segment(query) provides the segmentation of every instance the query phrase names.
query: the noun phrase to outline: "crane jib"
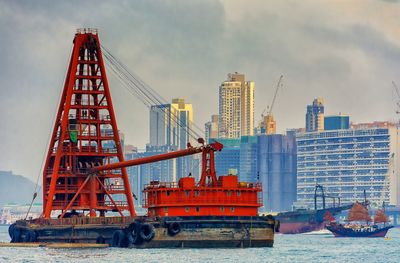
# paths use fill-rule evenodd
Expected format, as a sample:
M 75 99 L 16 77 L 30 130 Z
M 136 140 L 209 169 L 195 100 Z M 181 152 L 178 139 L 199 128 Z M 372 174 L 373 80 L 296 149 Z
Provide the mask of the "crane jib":
M 133 166 L 156 162 L 166 160 L 172 159 L 180 157 L 187 156 L 199 153 L 205 150 L 222 151 L 223 146 L 220 142 L 215 142 L 208 145 L 199 147 L 190 147 L 186 149 L 161 154 L 152 156 L 146 157 L 114 163 L 94 167 L 90 170 L 90 174 L 91 173 L 108 170 L 118 169 Z

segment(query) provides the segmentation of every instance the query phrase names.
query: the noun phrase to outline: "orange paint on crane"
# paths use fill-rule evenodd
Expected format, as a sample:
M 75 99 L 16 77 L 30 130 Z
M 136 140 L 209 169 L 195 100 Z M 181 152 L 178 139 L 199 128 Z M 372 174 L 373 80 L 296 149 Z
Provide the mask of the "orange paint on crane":
M 50 218 L 52 212 L 61 211 L 60 217 L 63 218 L 68 213 L 73 216 L 90 215 L 90 217 L 103 216 L 109 211 L 118 212 L 123 217 L 123 211 L 128 210 L 131 216 L 136 216 L 126 169 L 128 167 L 202 153 L 202 172 L 198 183 L 191 177 L 181 178 L 178 184 L 174 183 L 153 182 L 144 189 L 145 198 L 143 207 L 148 207 L 148 216 L 257 216 L 257 212 L 262 203 L 258 195 L 261 191 L 261 184 L 238 182 L 238 177 L 234 175 L 216 177 L 214 153 L 222 150 L 223 145 L 216 141 L 206 146 L 203 139 L 198 139 L 199 147 L 192 147 L 189 143 L 187 149 L 132 160 L 124 161 L 113 107 L 97 30 L 84 29 L 78 31 L 74 39 L 74 46 L 54 127 L 43 173 L 43 218 Z M 123 201 L 115 201 L 113 196 L 122 194 L 127 198 Z M 121 184 L 113 184 L 114 179 L 120 180 Z
M 118 211 L 123 217 L 122 211 L 127 209 L 132 217 L 135 213 L 126 168 L 95 174 L 88 173 L 92 167 L 109 163 L 111 159 L 124 160 L 109 88 L 97 30 L 84 29 L 77 32 L 74 39 L 74 46 L 54 127 L 43 172 L 43 218 L 50 218 L 52 211 L 61 211 L 61 218 L 68 212 L 78 210 L 88 212 L 92 218 L 97 215 L 104 216 L 107 211 Z M 126 201 L 114 201 L 114 194 L 122 194 L 126 196 Z M 124 183 L 117 186 L 112 183 L 117 177 Z

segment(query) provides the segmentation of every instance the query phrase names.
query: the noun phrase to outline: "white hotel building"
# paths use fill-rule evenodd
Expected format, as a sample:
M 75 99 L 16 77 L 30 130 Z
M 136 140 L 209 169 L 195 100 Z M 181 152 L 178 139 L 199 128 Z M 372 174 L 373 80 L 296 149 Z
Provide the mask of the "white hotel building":
M 316 183 L 322 185 L 327 193 L 341 198 L 341 202 L 345 203 L 363 200 L 363 191 L 366 190 L 367 198 L 372 204 L 381 205 L 382 200 L 391 205 L 400 205 L 400 180 L 399 175 L 400 159 L 398 126 L 392 123 L 384 122 L 354 125 L 349 129 L 299 133 L 296 135 L 297 147 L 297 202 L 312 207 L 314 203 L 314 191 Z

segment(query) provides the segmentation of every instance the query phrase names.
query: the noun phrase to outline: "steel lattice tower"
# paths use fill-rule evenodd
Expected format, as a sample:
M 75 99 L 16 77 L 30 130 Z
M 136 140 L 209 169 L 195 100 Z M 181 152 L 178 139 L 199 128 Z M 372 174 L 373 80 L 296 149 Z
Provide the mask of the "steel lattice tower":
M 126 170 L 125 168 L 95 173 L 89 173 L 92 167 L 102 165 L 115 161 L 123 161 L 123 155 L 103 59 L 97 29 L 79 29 L 75 36 L 73 49 L 61 99 L 58 110 L 43 172 L 43 199 L 44 203 L 43 218 L 50 218 L 52 210 L 61 210 L 61 217 L 65 216 L 66 212 L 76 210 L 89 213 L 91 217 L 98 216 L 104 216 L 107 211 L 119 212 L 122 217 L 122 210 L 128 210 L 131 216 L 135 215 L 134 207 Z M 122 195 L 126 201 L 114 200 L 117 195 Z

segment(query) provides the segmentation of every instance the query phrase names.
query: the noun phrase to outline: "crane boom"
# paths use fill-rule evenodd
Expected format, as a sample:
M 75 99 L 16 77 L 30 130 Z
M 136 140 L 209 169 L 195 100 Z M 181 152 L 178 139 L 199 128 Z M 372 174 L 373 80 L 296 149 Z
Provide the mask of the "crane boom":
M 223 146 L 220 142 L 214 142 L 212 144 L 205 145 L 198 147 L 190 147 L 186 149 L 161 154 L 152 156 L 146 157 L 114 163 L 93 167 L 90 171 L 90 173 L 93 173 L 102 171 L 118 169 L 128 167 L 140 165 L 150 163 L 166 160 L 172 159 L 185 156 L 193 155 L 204 151 L 205 150 L 219 151 L 222 150 Z
M 396 93 L 398 97 L 399 99 L 400 97 L 400 92 L 395 82 L 393 81 L 392 80 L 392 84 L 395 89 Z
M 269 116 L 272 113 L 273 107 L 274 106 L 277 95 L 279 89 L 282 85 L 283 75 L 281 75 L 277 84 L 274 95 L 271 105 L 269 109 L 268 114 Z

